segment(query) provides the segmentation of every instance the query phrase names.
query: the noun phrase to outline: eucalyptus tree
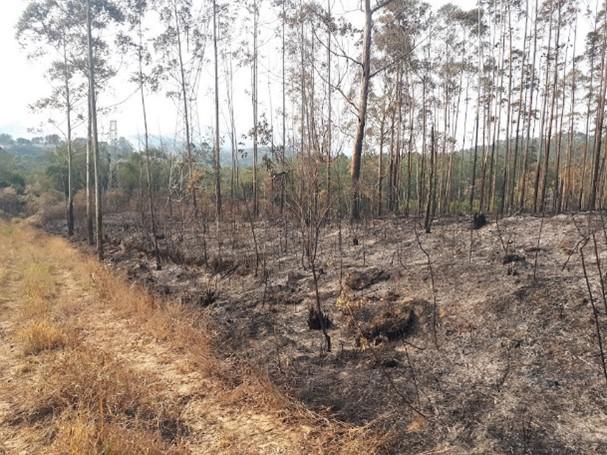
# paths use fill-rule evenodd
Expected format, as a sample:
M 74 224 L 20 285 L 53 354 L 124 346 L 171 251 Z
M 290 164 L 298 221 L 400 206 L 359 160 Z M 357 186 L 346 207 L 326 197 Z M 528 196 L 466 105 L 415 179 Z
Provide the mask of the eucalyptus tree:
M 509 181 L 510 189 L 508 199 L 506 203 L 506 209 L 509 213 L 515 205 L 515 190 L 517 182 L 519 153 L 521 142 L 521 125 L 524 120 L 523 116 L 524 112 L 524 104 L 526 101 L 526 86 L 528 82 L 527 55 L 527 45 L 529 33 L 529 0 L 525 0 L 525 6 L 524 11 L 519 3 L 517 12 L 525 17 L 523 31 L 522 49 L 520 53 L 511 48 L 511 53 L 515 52 L 520 55 L 520 70 L 518 92 L 518 100 L 516 108 L 517 113 L 514 140 L 515 141 L 511 177 Z M 506 198 L 506 192 L 504 187 L 503 197 Z
M 585 129 L 585 137 L 581 170 L 580 188 L 579 188 L 577 209 L 580 210 L 585 206 L 586 193 L 587 189 L 586 184 L 586 175 L 589 147 L 591 117 L 596 108 L 594 103 L 595 97 L 595 81 L 597 76 L 600 78 L 600 74 L 597 75 L 596 61 L 599 54 L 599 41 L 600 37 L 597 31 L 598 21 L 595 15 L 594 30 L 586 34 L 584 56 L 587 61 L 589 70 L 588 75 L 584 78 L 586 89 L 586 106 Z
M 484 56 L 484 50 L 486 46 L 482 39 L 487 29 L 484 19 L 484 13 L 479 0 L 479 4 L 476 11 L 476 23 L 475 31 L 477 47 L 477 88 L 477 100 L 475 123 L 474 148 L 470 183 L 469 206 L 469 210 L 474 212 L 474 204 L 476 184 L 479 147 L 479 136 L 481 128 L 481 109 L 484 113 L 484 108 L 483 91 L 485 87 Z M 484 133 L 483 135 L 483 143 L 484 141 Z
M 531 133 L 535 118 L 534 101 L 537 79 L 536 75 L 537 55 L 537 46 L 539 34 L 540 10 L 540 5 L 539 0 L 535 0 L 533 27 L 533 39 L 531 65 L 528 78 L 530 79 L 529 96 L 529 102 L 527 106 L 527 126 L 524 149 L 523 164 L 521 178 L 521 186 L 519 202 L 519 211 L 525 208 L 526 199 L 527 177 L 529 162 L 529 156 L 532 138 Z
M 205 54 L 208 38 L 208 30 L 210 18 L 208 9 L 196 10 L 190 0 L 155 0 L 155 7 L 159 14 L 163 29 L 154 39 L 154 48 L 160 57 L 160 61 L 156 66 L 155 71 L 160 78 L 168 83 L 167 92 L 168 97 L 176 100 L 181 106 L 184 127 L 187 179 L 187 184 L 195 214 L 198 215 L 199 209 L 197 199 L 198 174 L 195 170 L 195 163 L 193 143 L 192 107 L 197 98 L 200 73 L 204 64 Z
M 351 219 L 357 222 L 360 218 L 360 187 L 361 165 L 363 146 L 365 135 L 365 129 L 367 118 L 367 112 L 370 81 L 377 72 L 372 73 L 371 62 L 373 27 L 373 17 L 372 16 L 394 0 L 377 0 L 372 7 L 371 0 L 363 0 L 364 4 L 364 26 L 362 40 L 362 60 L 357 62 L 360 67 L 360 76 L 357 102 L 355 103 L 357 119 L 357 123 L 352 152 L 351 179 Z
M 146 0 L 126 0 L 125 7 L 125 16 L 129 26 L 127 32 L 120 34 L 119 43 L 125 53 L 131 53 L 136 58 L 137 66 L 133 75 L 130 80 L 137 84 L 139 90 L 144 136 L 144 145 L 145 167 L 148 207 L 150 217 L 152 240 L 157 269 L 161 270 L 161 261 L 158 243 L 157 222 L 152 179 L 147 106 L 146 95 L 149 90 L 156 91 L 158 87 L 158 80 L 153 72 L 145 72 L 143 67 L 151 67 L 152 57 L 148 44 L 149 30 L 143 27 L 143 22 L 150 10 L 150 3 Z
M 252 18 L 253 25 L 252 30 L 253 35 L 252 44 L 252 48 L 249 56 L 251 64 L 251 96 L 253 116 L 253 125 L 252 129 L 253 145 L 253 215 L 256 219 L 258 215 L 258 158 L 258 145 L 259 141 L 258 120 L 258 108 L 259 104 L 258 89 L 258 59 L 259 15 L 259 2 L 262 0 L 252 0 L 248 5 L 248 10 Z
M 601 37 L 600 55 L 601 57 L 598 99 L 595 124 L 594 145 L 592 164 L 591 184 L 588 208 L 591 210 L 597 209 L 597 199 L 600 175 L 601 151 L 602 147 L 604 122 L 604 115 L 607 93 L 607 19 L 604 13 L 602 18 L 603 22 L 600 33 Z
M 83 86 L 82 80 L 78 80 L 78 67 L 82 66 L 82 62 L 77 62 L 76 56 L 79 52 L 80 38 L 78 34 L 78 23 L 74 21 L 74 16 L 68 14 L 70 6 L 68 1 L 61 5 L 54 0 L 39 0 L 28 3 L 20 18 L 17 28 L 17 37 L 21 45 L 28 49 L 30 58 L 38 58 L 47 57 L 49 51 L 55 51 L 47 73 L 52 84 L 52 94 L 36 102 L 35 109 L 48 108 L 65 111 L 65 132 L 67 155 L 67 192 L 66 214 L 68 235 L 72 237 L 74 229 L 73 192 L 72 139 L 74 107 L 75 101 L 82 96 Z
M 51 75 L 55 81 L 61 77 L 63 85 L 63 98 L 62 105 L 66 111 L 68 158 L 68 201 L 67 205 L 68 231 L 73 231 L 73 223 L 72 144 L 73 112 L 75 102 L 73 94 L 82 91 L 82 79 L 88 80 L 88 100 L 89 124 L 96 122 L 96 94 L 114 74 L 109 61 L 108 42 L 95 35 L 95 32 L 121 23 L 124 18 L 120 6 L 112 0 L 88 0 L 84 3 L 76 0 L 31 0 L 24 11 L 17 27 L 17 35 L 23 43 L 33 43 L 34 55 L 41 55 L 48 48 L 59 49 L 59 58 L 54 60 Z M 103 257 L 102 211 L 101 202 L 101 185 L 98 166 L 94 169 L 98 159 L 91 158 L 91 154 L 98 155 L 95 141 L 91 139 L 92 148 L 87 149 L 87 228 L 90 244 L 93 240 L 92 185 L 94 175 L 95 211 L 97 234 L 97 248 L 99 257 Z M 57 101 L 57 96 L 51 96 L 48 100 Z
M 215 188 L 216 222 L 219 223 L 222 211 L 221 184 L 221 165 L 220 160 L 221 150 L 219 120 L 219 71 L 218 34 L 218 23 L 220 19 L 219 15 L 220 13 L 217 0 L 213 0 L 213 38 L 214 60 L 214 87 L 215 109 L 214 154 Z
M 408 121 L 407 157 L 406 162 L 405 213 L 409 213 L 414 192 L 413 164 L 416 130 L 415 120 L 418 113 L 424 111 L 424 106 L 420 108 L 415 96 L 416 87 L 424 85 L 423 79 L 420 75 L 423 69 L 424 56 L 418 58 L 414 50 L 427 42 L 432 24 L 431 10 L 428 4 L 420 1 L 405 2 L 392 2 L 388 4 L 377 21 L 378 25 L 375 35 L 375 46 L 380 55 L 375 55 L 374 62 L 378 68 L 373 75 L 385 70 L 384 91 L 390 94 L 390 157 L 388 165 L 387 205 L 390 211 L 397 210 L 400 191 L 399 177 L 402 141 L 401 135 L 405 128 L 402 119 L 403 111 L 407 113 Z M 419 200 L 419 191 L 415 191 Z

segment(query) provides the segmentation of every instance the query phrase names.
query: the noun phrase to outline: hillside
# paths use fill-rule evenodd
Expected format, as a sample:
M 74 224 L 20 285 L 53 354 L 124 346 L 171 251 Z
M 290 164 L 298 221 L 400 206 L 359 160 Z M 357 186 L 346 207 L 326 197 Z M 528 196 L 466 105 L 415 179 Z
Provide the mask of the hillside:
M 373 453 L 380 441 L 365 437 L 365 430 L 318 418 L 281 394 L 261 375 L 251 369 L 234 370 L 215 356 L 213 332 L 202 315 L 169 299 L 155 298 L 121 280 L 110 270 L 79 253 L 62 239 L 42 233 L 22 223 L 0 221 L 0 253 L 4 259 L 0 267 L 0 363 L 0 454 L 168 454 L 211 453 L 234 454 L 317 453 Z
M 273 383 L 311 409 L 351 425 L 374 428 L 374 434 L 391 434 L 394 439 L 380 453 L 416 454 L 421 453 L 604 453 L 607 449 L 607 397 L 592 302 L 601 332 L 607 322 L 607 304 L 602 295 L 598 269 L 607 259 L 607 242 L 600 218 L 581 214 L 542 219 L 538 217 L 513 217 L 471 231 L 468 218 L 437 220 L 431 235 L 422 233 L 415 219 L 374 220 L 353 229 L 332 227 L 322 231 L 318 263 L 320 300 L 330 322 L 331 352 L 326 352 L 318 324 L 310 317 L 315 298 L 313 274 L 300 263 L 302 245 L 295 230 L 258 222 L 253 238 L 248 224 L 225 226 L 220 256 L 213 228 L 208 233 L 191 226 L 164 225 L 160 245 L 164 268 L 156 271 L 150 243 L 137 227 L 136 219 L 122 215 L 109 218 L 107 228 L 109 245 L 107 262 L 157 295 L 169 295 L 216 326 L 220 358 L 235 368 L 242 363 L 261 366 Z M 595 234 L 599 264 L 591 243 L 584 244 L 585 263 L 593 298 L 589 299 L 579 247 Z M 264 252 L 257 262 L 255 250 Z

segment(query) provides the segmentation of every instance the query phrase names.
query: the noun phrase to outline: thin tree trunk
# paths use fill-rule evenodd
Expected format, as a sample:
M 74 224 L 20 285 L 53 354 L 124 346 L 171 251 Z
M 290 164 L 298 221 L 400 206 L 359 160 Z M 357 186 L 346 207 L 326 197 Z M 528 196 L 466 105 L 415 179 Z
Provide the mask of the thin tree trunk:
M 258 149 L 258 76 L 257 72 L 258 58 L 257 52 L 258 24 L 258 7 L 257 0 L 255 0 L 253 4 L 253 63 L 252 74 L 253 78 L 252 83 L 253 120 L 253 215 L 255 219 L 258 217 L 258 180 L 257 171 Z
M 508 212 L 510 213 L 515 203 L 515 190 L 517 178 L 518 162 L 520 139 L 520 132 L 521 120 L 523 109 L 523 96 L 525 92 L 525 68 L 527 53 L 527 43 L 529 14 L 529 0 L 526 0 L 525 15 L 525 22 L 523 44 L 523 49 L 521 66 L 520 83 L 517 118 L 516 123 L 515 145 L 512 170 L 512 174 L 510 190 L 510 195 L 508 205 Z
M 511 100 L 513 76 L 512 65 L 513 64 L 512 39 L 511 8 L 512 7 L 508 6 L 508 24 L 509 46 L 509 73 L 507 109 L 506 134 L 506 151 L 504 163 L 503 178 L 501 192 L 501 198 L 499 210 L 500 215 L 503 215 L 505 210 L 507 195 L 507 183 L 509 179 L 509 164 L 511 145 L 511 139 L 510 135 L 511 129 L 511 123 L 512 105 Z
M 97 255 L 99 260 L 103 260 L 104 254 L 102 208 L 99 161 L 99 151 L 98 140 L 97 117 L 96 95 L 95 76 L 95 62 L 93 54 L 92 25 L 92 21 L 91 0 L 87 0 L 87 26 L 88 58 L 89 98 L 90 101 L 91 112 L 92 138 L 94 169 L 95 205 L 96 237 Z
M 536 62 L 539 9 L 539 1 L 536 0 L 535 5 L 534 34 L 533 52 L 532 61 L 530 95 L 530 100 L 528 108 L 527 135 L 526 135 L 524 155 L 523 172 L 521 178 L 521 189 L 519 205 L 519 209 L 523 210 L 525 207 L 526 189 L 529 155 L 529 151 L 531 140 L 531 132 L 534 102 Z
M 92 125 L 91 127 L 92 116 L 90 98 L 90 93 L 87 97 L 87 137 L 86 160 L 86 204 L 87 226 L 87 240 L 89 245 L 94 245 L 94 201 L 93 178 L 93 162 Z
M 557 101 L 558 66 L 559 56 L 559 45 L 561 22 L 561 8 L 559 3 L 558 13 L 558 17 L 555 47 L 555 57 L 554 72 L 552 90 L 551 110 L 549 119 L 548 132 L 546 139 L 546 145 L 544 157 L 544 170 L 541 197 L 541 211 L 544 212 L 545 206 L 545 201 L 548 179 L 547 181 L 548 173 L 551 141 L 552 137 L 552 131 L 555 114 L 555 109 Z
M 144 145 L 146 169 L 146 178 L 148 198 L 148 203 L 149 207 L 152 232 L 152 237 L 157 270 L 161 270 L 161 262 L 159 249 L 154 202 L 152 191 L 152 179 L 150 165 L 149 139 L 147 113 L 145 98 L 145 93 L 143 69 L 143 39 L 141 25 L 141 11 L 138 24 L 139 30 L 138 63 L 140 92 L 144 130 Z
M 332 98 L 331 75 L 331 67 L 332 63 L 331 58 L 332 47 L 331 32 L 330 25 L 327 28 L 327 84 L 328 114 L 327 137 L 327 167 L 326 174 L 327 196 L 327 206 L 331 208 L 331 200 L 332 196 L 331 185 L 331 175 L 332 145 Z M 328 21 L 331 21 L 331 0 L 327 0 Z M 379 203 L 381 207 L 381 194 L 380 196 Z M 330 208 L 328 213 L 330 217 Z
M 221 222 L 222 209 L 221 186 L 221 150 L 219 124 L 219 96 L 218 55 L 217 10 L 217 1 L 213 0 L 213 34 L 214 56 L 215 109 L 214 163 L 215 177 L 215 187 L 216 223 Z M 217 233 L 219 236 L 219 231 Z
M 540 181 L 542 166 L 542 159 L 546 140 L 545 135 L 545 120 L 547 113 L 547 106 L 549 94 L 550 61 L 550 54 L 552 41 L 553 21 L 553 12 L 551 9 L 550 14 L 549 27 L 548 44 L 546 56 L 546 69 L 544 87 L 544 92 L 542 114 L 540 125 L 540 144 L 539 151 L 540 155 L 538 156 L 534 187 L 534 197 L 533 212 L 537 214 L 540 191 Z
M 72 108 L 70 86 L 69 82 L 70 78 L 69 74 L 67 54 L 66 44 L 64 38 L 63 45 L 65 93 L 66 110 L 67 130 L 67 150 L 68 172 L 67 197 L 67 222 L 68 236 L 72 238 L 74 231 L 73 193 L 73 165 L 72 160 L 73 156 L 72 149 L 72 133 L 71 114 Z
M 562 208 L 564 204 L 565 210 L 569 210 L 571 199 L 573 193 L 572 170 L 573 144 L 574 137 L 575 119 L 576 89 L 577 80 L 576 71 L 576 57 L 575 53 L 577 38 L 578 17 L 576 17 L 575 21 L 572 58 L 572 73 L 571 90 L 570 119 L 570 124 L 568 140 L 567 155 L 567 173 L 561 199 L 564 203 L 559 208 L 559 212 Z
M 180 81 L 183 103 L 185 127 L 186 131 L 186 149 L 187 153 L 189 178 L 193 179 L 193 167 L 192 144 L 190 133 L 190 124 L 188 102 L 187 85 L 185 77 L 185 72 L 183 60 L 182 44 L 177 5 L 176 1 L 173 0 L 176 32 L 178 47 L 178 53 L 180 76 Z M 190 182 L 191 186 L 192 200 L 195 216 L 198 216 L 198 209 L 196 193 L 194 182 Z
M 382 116 L 380 122 L 380 130 L 379 132 L 380 136 L 378 168 L 377 185 L 377 216 L 380 217 L 382 216 L 383 207 L 382 202 L 383 194 L 382 196 L 383 182 L 383 160 L 384 138 L 384 130 L 386 114 L 386 107 L 384 101 L 384 105 L 382 111 Z
M 365 22 L 363 36 L 363 49 L 362 72 L 358 98 L 357 126 L 353 148 L 351 171 L 351 221 L 358 221 L 360 218 L 360 182 L 362 155 L 365 131 L 369 88 L 370 82 L 370 75 L 372 30 L 373 26 L 372 16 L 373 12 L 371 8 L 370 0 L 364 0 L 365 10 Z
M 482 52 L 481 29 L 481 13 L 480 2 L 479 2 L 477 22 L 478 54 L 478 66 L 477 70 L 478 74 L 477 110 L 476 115 L 475 141 L 472 171 L 470 186 L 470 196 L 469 205 L 470 211 L 474 211 L 474 201 L 475 193 L 476 177 L 478 154 L 479 135 L 480 125 L 481 98 L 482 88 Z
M 431 126 L 431 133 L 430 168 L 429 189 L 426 204 L 425 221 L 424 225 L 426 233 L 431 233 L 431 219 L 432 207 L 434 196 L 434 185 L 435 163 L 435 139 L 434 126 Z
M 599 181 L 600 165 L 600 157 L 601 153 L 604 118 L 605 102 L 607 87 L 607 21 L 604 21 L 603 42 L 602 48 L 601 73 L 601 86 L 599 94 L 598 110 L 596 120 L 594 147 L 592 182 L 589 206 L 589 210 L 594 210 L 596 206 L 597 193 Z

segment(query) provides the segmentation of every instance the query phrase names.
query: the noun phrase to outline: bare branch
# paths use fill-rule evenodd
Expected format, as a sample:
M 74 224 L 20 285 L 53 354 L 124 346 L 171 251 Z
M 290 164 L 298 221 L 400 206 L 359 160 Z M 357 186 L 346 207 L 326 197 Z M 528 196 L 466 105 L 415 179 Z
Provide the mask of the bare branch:
M 371 14 L 373 14 L 384 7 L 393 2 L 395 0 L 381 0 L 377 2 L 377 3 L 371 10 Z

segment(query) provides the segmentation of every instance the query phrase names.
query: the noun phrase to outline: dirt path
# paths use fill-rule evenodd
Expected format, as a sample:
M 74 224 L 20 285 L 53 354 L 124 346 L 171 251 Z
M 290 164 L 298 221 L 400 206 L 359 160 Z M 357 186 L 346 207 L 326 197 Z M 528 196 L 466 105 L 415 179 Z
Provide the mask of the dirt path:
M 287 454 L 335 452 L 327 443 L 340 433 L 328 424 L 322 429 L 315 427 L 313 418 L 303 417 L 298 409 L 280 409 L 276 396 L 271 391 L 267 393 L 268 411 L 264 410 L 259 399 L 266 391 L 254 390 L 251 385 L 228 389 L 208 370 L 213 368 L 212 355 L 205 352 L 204 337 L 198 335 L 181 307 L 155 305 L 141 290 L 129 286 L 77 252 L 63 240 L 43 234 L 27 226 L 0 222 L 0 256 L 4 258 L 0 271 L 0 451 L 7 454 L 70 453 L 120 453 L 119 449 L 109 452 L 106 447 L 118 445 L 114 440 L 123 431 L 138 431 L 132 440 L 145 440 L 133 451 L 143 453 L 190 453 Z M 100 366 L 98 372 L 87 372 L 98 365 L 108 365 L 110 382 L 103 386 L 89 408 L 85 397 L 69 392 L 87 374 L 96 385 L 105 370 Z M 128 409 L 120 418 L 121 407 L 109 403 L 119 402 L 107 391 L 125 375 L 129 377 L 115 394 L 123 393 L 125 388 L 135 387 Z M 75 423 L 84 419 L 93 437 L 76 437 Z M 172 425 L 150 424 L 163 419 L 150 416 L 173 415 Z M 356 452 L 358 444 L 350 437 L 339 444 Z M 131 418 L 131 408 L 147 410 Z M 119 429 L 110 436 L 106 435 L 113 424 Z M 156 452 L 147 449 L 146 444 L 154 446 Z M 54 402 L 51 411 L 43 407 Z

